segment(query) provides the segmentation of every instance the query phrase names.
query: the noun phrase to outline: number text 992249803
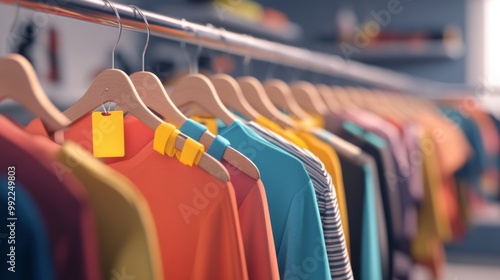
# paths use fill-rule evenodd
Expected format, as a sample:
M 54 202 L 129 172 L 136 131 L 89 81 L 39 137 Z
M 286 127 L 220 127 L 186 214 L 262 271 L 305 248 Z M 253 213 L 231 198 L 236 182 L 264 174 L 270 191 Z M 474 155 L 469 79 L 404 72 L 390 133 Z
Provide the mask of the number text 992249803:
M 11 272 L 15 272 L 16 266 L 16 223 L 17 219 L 16 214 L 16 168 L 13 166 L 9 166 L 7 172 L 7 210 L 8 214 L 6 220 L 8 232 L 7 247 L 7 261 L 8 265 L 7 269 Z

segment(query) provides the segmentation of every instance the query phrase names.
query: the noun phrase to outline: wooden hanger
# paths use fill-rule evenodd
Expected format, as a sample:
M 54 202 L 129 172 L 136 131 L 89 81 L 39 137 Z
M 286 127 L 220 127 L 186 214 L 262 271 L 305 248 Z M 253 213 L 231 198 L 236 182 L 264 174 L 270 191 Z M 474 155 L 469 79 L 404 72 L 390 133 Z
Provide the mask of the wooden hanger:
M 349 96 L 352 87 L 343 87 L 339 88 L 336 88 L 338 89 L 332 91 L 336 99 L 339 103 L 342 111 L 353 109 L 359 109 L 359 107 L 354 103 L 352 101 Z
M 219 97 L 224 105 L 228 108 L 239 113 L 249 120 L 254 121 L 257 119 L 260 114 L 250 105 L 243 94 L 240 86 L 236 80 L 232 77 L 226 74 L 218 74 L 210 76 L 210 79 L 214 86 L 216 90 Z
M 69 124 L 69 120 L 60 112 L 48 98 L 42 88 L 31 63 L 23 56 L 16 54 L 11 54 L 0 59 L 0 102 L 4 99 L 12 99 L 27 109 L 36 116 L 39 117 L 51 132 L 65 128 Z
M 267 95 L 263 86 L 262 83 L 253 77 L 247 76 L 237 79 L 237 80 L 242 90 L 243 94 L 252 107 L 265 117 L 272 120 L 276 122 L 280 125 L 284 127 L 295 127 L 295 121 L 288 116 L 284 114 L 275 107 L 272 102 Z
M 130 78 L 141 99 L 147 107 L 155 112 L 169 122 L 176 125 L 180 125 L 188 119 L 173 103 L 168 96 L 159 78 L 153 73 L 145 71 L 133 73 Z
M 151 72 L 145 71 L 145 55 L 149 44 L 150 32 L 150 27 L 146 17 L 140 8 L 133 5 L 129 5 L 134 11 L 134 16 L 136 11 L 142 18 L 146 26 L 147 32 L 146 42 L 142 54 L 142 71 L 136 72 L 131 75 L 130 78 L 141 99 L 147 107 L 160 115 L 169 122 L 178 125 L 183 124 L 187 119 L 187 117 L 183 115 L 173 103 L 168 96 L 163 85 L 157 76 Z
M 236 116 L 229 111 L 222 102 L 219 97 L 213 83 L 205 76 L 198 74 L 191 74 L 180 79 L 176 84 L 170 95 L 170 100 L 179 108 L 183 108 L 190 106 L 189 114 L 204 114 L 208 113 L 222 120 L 227 126 L 237 120 Z M 260 179 L 260 173 L 254 163 L 242 154 L 230 146 L 226 148 L 222 158 L 247 175 L 256 180 Z M 216 138 L 211 132 L 207 130 L 202 135 L 199 140 L 205 146 L 209 147 Z M 186 120 L 178 124 L 179 128 Z M 225 77 L 220 77 L 221 83 Z M 199 47 L 198 53 L 202 50 Z M 230 79 L 225 78 L 226 81 Z
M 208 113 L 221 120 L 228 126 L 238 119 L 226 108 L 218 96 L 213 85 L 207 77 L 199 74 L 193 74 L 182 78 L 175 86 L 169 97 L 178 108 L 183 108 L 188 106 L 197 105 L 202 109 L 197 112 L 204 113 Z M 260 178 L 260 173 L 254 163 L 232 147 L 228 147 L 223 156 L 224 159 L 252 178 L 256 180 Z M 210 146 L 215 137 L 212 133 L 206 131 L 199 140 L 203 144 Z
M 372 112 L 376 114 L 383 115 L 383 111 L 386 110 L 381 104 L 374 90 L 372 89 L 365 88 L 361 87 L 357 87 L 356 90 L 351 99 L 355 100 L 355 103 L 359 104 L 365 110 Z M 358 101 L 361 100 L 363 101 Z
M 113 102 L 134 116 L 153 130 L 164 122 L 151 112 L 142 101 L 140 97 L 135 89 L 131 80 L 123 71 L 115 69 L 107 69 L 97 76 L 81 99 L 78 100 L 74 105 L 67 109 L 64 113 L 72 123 L 91 112 L 106 102 Z M 229 174 L 222 164 L 212 157 L 204 153 L 202 156 L 198 166 L 221 181 L 225 182 L 229 182 Z M 180 152 L 184 146 L 187 136 L 182 134 L 176 140 L 175 146 Z
M 287 111 L 298 118 L 302 120 L 310 120 L 312 117 L 305 111 L 300 106 L 297 102 L 292 94 L 289 86 L 284 81 L 276 79 L 272 79 L 264 83 L 264 87 L 269 98 L 273 103 L 276 107 L 282 110 Z
M 363 92 L 362 91 L 359 87 L 352 87 L 348 89 L 349 93 L 347 96 L 351 102 L 355 104 L 358 108 L 363 109 L 367 108 L 366 101 L 363 96 L 364 96 Z
M 190 105 L 199 107 L 201 112 L 206 112 L 221 120 L 224 124 L 229 125 L 236 121 L 237 117 L 226 108 L 218 96 L 214 86 L 208 78 L 200 74 L 191 74 L 184 77 L 179 80 L 170 94 L 170 98 L 178 108 L 186 108 Z
M 374 90 L 374 95 L 378 101 L 379 107 L 382 107 L 381 111 L 382 111 L 384 115 L 389 115 L 396 118 L 400 120 L 405 120 L 410 118 L 412 114 L 413 108 L 409 107 L 406 102 L 401 102 L 402 100 L 397 98 L 396 94 L 385 91 L 378 90 Z
M 182 114 L 170 99 L 160 81 L 153 73 L 147 72 L 137 72 L 131 75 L 131 78 L 141 98 L 145 105 L 163 117 L 168 121 L 180 128 L 188 118 Z M 222 158 L 255 180 L 261 179 L 259 171 L 252 161 L 251 161 L 242 154 L 228 146 Z M 198 141 L 206 147 L 209 147 L 216 137 L 211 132 L 206 130 Z
M 214 86 L 210 80 L 205 76 L 198 73 L 198 60 L 202 47 L 198 32 L 193 30 L 198 42 L 198 49 L 196 54 L 196 58 L 192 60 L 192 65 L 190 65 L 190 74 L 181 78 L 175 85 L 173 90 L 170 94 L 171 99 L 178 108 L 182 109 L 189 108 L 189 113 L 199 114 L 205 112 L 221 120 L 224 124 L 229 125 L 238 119 L 237 117 L 226 108 L 220 99 Z M 188 31 L 185 27 L 183 21 L 183 30 Z M 185 48 L 185 43 L 181 45 Z
M 381 102 L 380 96 L 384 93 L 375 89 L 358 88 L 362 95 L 365 100 L 364 105 L 365 105 L 365 109 L 374 113 L 381 116 L 389 116 L 399 118 L 393 109 L 394 109 L 394 106 L 388 106 L 383 102 Z
M 328 113 L 328 109 L 319 95 L 318 91 L 314 85 L 308 82 L 300 81 L 301 82 L 296 82 L 291 85 L 292 94 L 297 102 L 305 111 L 311 114 L 314 114 L 322 116 Z
M 335 90 L 340 87 L 336 87 L 332 88 L 330 86 L 323 84 L 318 84 L 317 86 L 318 92 L 322 99 L 324 103 L 328 108 L 331 112 L 333 112 L 337 113 L 341 111 L 339 102 L 337 101 L 333 92 Z
M 76 121 L 94 110 L 106 102 L 113 102 L 133 115 L 151 129 L 154 130 L 164 122 L 148 109 L 141 99 L 134 86 L 131 80 L 123 71 L 115 69 L 107 69 L 100 73 L 94 80 L 83 96 L 72 106 L 63 113 L 72 123 Z M 219 180 L 225 182 L 229 182 L 229 175 L 227 170 L 219 161 L 207 154 L 203 153 L 199 162 L 198 166 Z M 183 149 L 187 136 L 181 134 L 177 137 L 175 145 L 176 149 L 180 151 Z M 119 25 L 119 34 L 121 33 L 121 23 L 119 15 L 115 7 L 109 2 L 105 0 L 113 9 L 117 17 Z M 113 58 L 115 48 L 120 38 L 120 34 L 117 41 L 113 50 Z

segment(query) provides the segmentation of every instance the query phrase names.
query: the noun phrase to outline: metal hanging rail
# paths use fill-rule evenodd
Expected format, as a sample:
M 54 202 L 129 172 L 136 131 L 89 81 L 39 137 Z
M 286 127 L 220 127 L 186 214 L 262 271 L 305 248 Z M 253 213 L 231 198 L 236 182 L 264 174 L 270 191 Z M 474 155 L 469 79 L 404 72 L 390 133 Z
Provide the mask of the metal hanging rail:
M 178 41 L 182 41 L 195 45 L 200 44 L 207 48 L 244 56 L 248 56 L 254 59 L 265 61 L 334 76 L 398 91 L 413 93 L 428 97 L 442 97 L 452 94 L 469 94 L 473 89 L 465 85 L 448 84 L 415 77 L 378 67 L 368 65 L 358 62 L 345 60 L 339 56 L 326 54 L 255 38 L 248 35 L 234 33 L 210 26 L 205 26 L 143 10 L 150 26 L 152 35 Z M 117 24 L 114 12 L 104 1 L 97 0 L 0 0 L 0 2 L 14 5 L 18 3 L 21 7 L 115 27 Z M 123 27 L 134 31 L 145 32 L 145 26 L 143 21 L 130 6 L 116 3 L 115 4 L 122 20 Z

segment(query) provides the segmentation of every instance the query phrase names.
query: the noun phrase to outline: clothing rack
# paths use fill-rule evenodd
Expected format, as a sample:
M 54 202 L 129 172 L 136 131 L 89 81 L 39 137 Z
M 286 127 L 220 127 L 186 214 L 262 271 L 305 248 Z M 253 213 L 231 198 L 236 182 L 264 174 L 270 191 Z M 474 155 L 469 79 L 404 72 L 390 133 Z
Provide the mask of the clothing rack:
M 469 95 L 475 91 L 473 87 L 461 84 L 448 84 L 412 76 L 350 60 L 346 60 L 339 56 L 316 52 L 305 49 L 255 38 L 249 35 L 239 34 L 216 28 L 210 25 L 202 25 L 143 10 L 151 29 L 151 35 L 202 46 L 208 48 L 243 56 L 249 58 L 316 72 L 397 91 L 416 94 L 430 98 L 440 98 L 462 94 Z M 117 26 L 116 17 L 111 7 L 101 0 L 64 0 L 60 1 L 38 0 L 0 0 L 0 2 L 14 5 L 18 3 L 21 7 L 110 26 Z M 130 6 L 116 3 L 114 4 L 120 15 L 124 28 L 140 32 L 147 32 L 143 20 Z

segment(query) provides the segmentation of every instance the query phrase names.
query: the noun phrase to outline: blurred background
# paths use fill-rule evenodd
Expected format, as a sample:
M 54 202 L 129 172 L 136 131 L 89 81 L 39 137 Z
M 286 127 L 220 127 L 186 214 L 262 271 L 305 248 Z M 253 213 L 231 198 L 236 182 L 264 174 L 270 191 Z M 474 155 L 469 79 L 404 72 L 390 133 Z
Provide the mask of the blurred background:
M 482 100 L 493 113 L 500 113 L 500 107 L 494 90 L 500 83 L 500 37 L 497 32 L 500 25 L 500 0 L 335 0 L 284 1 L 272 0 L 219 0 L 215 1 L 195 0 L 145 1 L 121 0 L 116 2 L 136 5 L 146 10 L 203 24 L 210 24 L 232 31 L 313 50 L 339 55 L 344 58 L 384 67 L 416 76 L 449 83 L 466 83 L 476 86 L 484 95 Z M 111 66 L 111 53 L 117 29 L 21 8 L 13 30 L 13 36 L 8 36 L 15 14 L 15 6 L 0 4 L 0 53 L 19 52 L 33 63 L 45 91 L 62 110 L 76 101 L 99 72 Z M 471 226 L 464 240 L 446 246 L 447 261 L 446 280 L 473 280 L 500 279 L 500 208 L 496 200 L 472 204 Z M 202 48 L 198 61 L 200 72 L 223 72 L 238 76 L 248 73 L 262 80 L 273 77 L 289 82 L 302 79 L 330 84 L 351 85 L 349 81 L 255 60 L 245 64 L 243 57 L 220 52 Z M 151 37 L 146 59 L 146 69 L 155 73 L 168 85 L 187 72 L 198 46 L 183 46 L 177 42 Z M 116 67 L 130 73 L 140 70 L 141 54 L 146 38 L 145 34 L 124 30 L 117 51 Z M 12 103 L 5 102 L 0 105 L 0 113 L 6 114 L 22 123 L 27 123 L 32 116 Z M 416 279 L 427 279 L 428 272 L 423 268 L 416 272 Z

